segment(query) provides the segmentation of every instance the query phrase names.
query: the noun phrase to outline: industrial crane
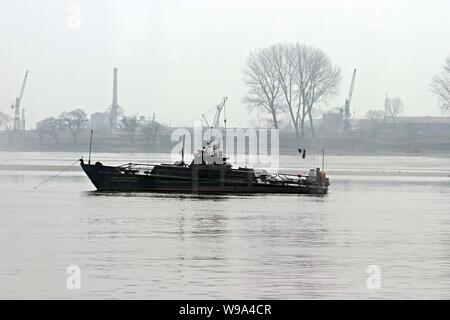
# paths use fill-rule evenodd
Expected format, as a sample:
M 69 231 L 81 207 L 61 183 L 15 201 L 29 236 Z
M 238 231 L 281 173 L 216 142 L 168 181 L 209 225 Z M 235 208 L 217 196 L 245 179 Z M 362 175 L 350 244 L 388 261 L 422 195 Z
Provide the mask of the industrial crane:
M 220 118 L 221 114 L 224 109 L 226 101 L 227 101 L 228 97 L 223 97 L 222 101 L 216 106 L 216 112 L 214 116 L 211 126 L 206 118 L 205 114 L 202 114 L 202 117 L 208 127 L 216 129 L 218 129 L 220 125 Z M 226 125 L 226 119 L 225 117 L 224 122 Z
M 28 70 L 27 70 L 24 77 L 20 92 L 19 97 L 16 97 L 15 103 L 12 104 L 11 108 L 15 110 L 14 117 L 14 130 L 25 129 L 25 120 L 24 109 L 22 109 L 22 119 L 21 121 L 20 112 L 20 108 L 24 91 L 27 80 L 28 74 Z
M 356 67 L 353 72 L 350 88 L 348 97 L 345 101 L 344 110 L 344 130 L 347 131 L 350 129 L 350 119 L 351 117 L 350 108 L 353 92 L 354 85 L 356 76 Z

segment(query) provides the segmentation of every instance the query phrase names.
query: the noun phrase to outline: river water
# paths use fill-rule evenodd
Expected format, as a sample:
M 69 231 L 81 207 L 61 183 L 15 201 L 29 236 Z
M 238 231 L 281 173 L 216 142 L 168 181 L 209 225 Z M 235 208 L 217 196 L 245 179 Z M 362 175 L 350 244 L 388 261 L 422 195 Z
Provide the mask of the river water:
M 327 196 L 284 195 L 240 195 L 206 196 L 130 193 L 97 193 L 85 175 L 75 166 L 34 190 L 35 186 L 72 163 L 79 155 L 68 153 L 15 153 L 1 152 L 0 158 L 0 298 L 79 298 L 198 299 L 233 299 L 376 298 L 450 298 L 450 163 L 447 158 L 376 156 L 357 157 L 331 156 L 326 158 L 326 170 L 332 182 Z M 168 154 L 97 154 L 97 158 L 108 164 L 132 161 L 160 161 L 168 159 Z M 80 267 L 81 289 L 69 290 L 66 284 L 68 266 Z M 284 169 L 313 166 L 312 159 L 301 162 L 296 156 L 285 156 L 280 163 Z M 378 289 L 367 284 L 369 266 L 375 266 Z

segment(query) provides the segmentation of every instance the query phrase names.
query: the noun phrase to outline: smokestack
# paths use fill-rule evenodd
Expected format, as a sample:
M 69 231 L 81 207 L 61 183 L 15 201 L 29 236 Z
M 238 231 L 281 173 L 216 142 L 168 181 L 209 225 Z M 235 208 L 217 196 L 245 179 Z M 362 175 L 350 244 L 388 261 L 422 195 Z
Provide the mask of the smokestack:
M 117 72 L 118 72 L 117 68 L 114 68 L 113 88 L 113 106 L 116 107 L 117 107 Z
M 111 107 L 111 119 L 110 117 L 111 125 L 111 131 L 115 131 L 117 124 L 118 105 L 117 98 L 117 75 L 118 71 L 116 67 L 113 70 L 113 99 Z

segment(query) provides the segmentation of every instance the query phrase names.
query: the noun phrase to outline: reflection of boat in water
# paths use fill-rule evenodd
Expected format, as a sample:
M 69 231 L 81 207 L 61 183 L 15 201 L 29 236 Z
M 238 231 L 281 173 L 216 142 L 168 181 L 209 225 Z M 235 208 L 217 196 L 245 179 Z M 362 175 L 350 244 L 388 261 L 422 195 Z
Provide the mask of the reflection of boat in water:
M 326 194 L 328 189 L 329 181 L 325 173 L 319 169 L 311 169 L 307 175 L 277 174 L 270 174 L 264 170 L 256 170 L 248 168 L 233 168 L 216 145 L 208 145 L 197 152 L 190 164 L 185 164 L 183 155 L 182 160 L 171 164 L 160 164 L 154 165 L 146 164 L 130 163 L 118 166 L 106 166 L 99 162 L 94 164 L 86 163 L 80 158 L 81 167 L 99 191 L 130 191 L 163 192 L 210 193 L 283 193 L 306 194 Z

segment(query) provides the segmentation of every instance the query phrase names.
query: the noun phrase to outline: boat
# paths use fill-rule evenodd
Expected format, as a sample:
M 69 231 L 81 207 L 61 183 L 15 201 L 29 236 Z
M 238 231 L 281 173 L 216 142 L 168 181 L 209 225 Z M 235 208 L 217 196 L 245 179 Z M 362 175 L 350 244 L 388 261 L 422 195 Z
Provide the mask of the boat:
M 271 174 L 265 170 L 256 170 L 252 168 L 242 167 L 234 168 L 227 160 L 218 146 L 208 142 L 205 147 L 195 153 L 192 162 L 188 164 L 184 162 L 184 146 L 182 150 L 182 159 L 173 163 L 148 164 L 142 163 L 128 163 L 116 166 L 110 166 L 97 162 L 91 165 L 90 156 L 87 164 L 81 157 L 80 162 L 81 167 L 98 191 L 117 192 L 160 192 L 203 193 L 226 194 L 230 193 L 251 194 L 265 193 L 284 194 L 308 194 L 323 195 L 328 193 L 329 180 L 324 171 L 319 168 L 312 169 L 306 174 L 291 174 L 283 173 Z

